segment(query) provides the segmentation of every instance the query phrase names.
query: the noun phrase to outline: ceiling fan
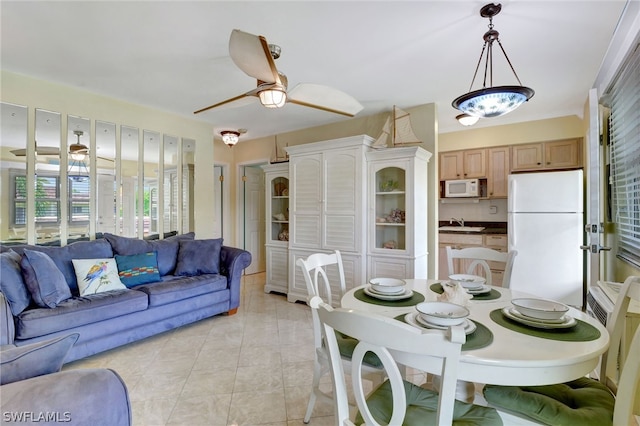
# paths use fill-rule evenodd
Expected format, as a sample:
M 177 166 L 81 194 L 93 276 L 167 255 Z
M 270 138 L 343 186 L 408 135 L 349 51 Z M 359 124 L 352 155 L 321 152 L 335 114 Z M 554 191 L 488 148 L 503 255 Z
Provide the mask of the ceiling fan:
M 83 161 L 89 156 L 89 148 L 85 145 L 80 143 L 80 137 L 85 133 L 81 130 L 74 130 L 73 132 L 77 137 L 77 142 L 69 145 L 68 153 L 71 159 L 77 161 Z M 44 156 L 60 156 L 60 149 L 57 147 L 44 146 L 40 147 L 36 145 L 36 154 Z M 26 148 L 16 149 L 9 152 L 19 157 L 26 156 Z M 114 161 L 113 159 L 99 156 L 97 158 L 108 161 Z
M 286 76 L 277 70 L 274 60 L 278 58 L 281 50 L 279 46 L 267 43 L 266 37 L 258 36 L 234 29 L 231 34 L 229 44 L 229 52 L 234 63 L 246 74 L 257 79 L 257 87 L 243 94 L 217 103 L 194 112 L 196 114 L 251 96 L 257 97 L 263 106 L 270 108 L 280 108 L 287 102 L 352 117 L 363 109 L 362 105 L 353 97 L 337 89 L 322 85 L 310 83 L 303 83 L 296 85 L 292 90 L 287 91 L 288 80 Z

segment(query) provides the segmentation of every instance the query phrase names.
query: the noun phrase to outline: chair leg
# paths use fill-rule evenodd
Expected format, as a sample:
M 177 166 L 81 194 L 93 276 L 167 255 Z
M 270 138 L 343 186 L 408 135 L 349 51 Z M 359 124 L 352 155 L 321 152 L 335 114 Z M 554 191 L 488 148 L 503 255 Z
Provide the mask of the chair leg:
M 322 375 L 322 369 L 319 363 L 317 361 L 314 366 L 314 372 L 311 392 L 307 408 L 303 422 L 306 424 L 309 423 L 317 398 L 317 393 L 319 390 L 320 379 Z

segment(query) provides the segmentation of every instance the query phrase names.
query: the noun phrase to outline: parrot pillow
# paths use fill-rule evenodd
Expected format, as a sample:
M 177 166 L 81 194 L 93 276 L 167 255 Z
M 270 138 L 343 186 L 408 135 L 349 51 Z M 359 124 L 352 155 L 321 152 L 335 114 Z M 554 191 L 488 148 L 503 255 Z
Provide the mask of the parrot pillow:
M 75 270 L 79 289 L 80 296 L 99 293 L 112 290 L 118 290 L 128 288 L 119 280 L 117 265 L 114 258 L 103 258 L 99 259 L 71 259 Z

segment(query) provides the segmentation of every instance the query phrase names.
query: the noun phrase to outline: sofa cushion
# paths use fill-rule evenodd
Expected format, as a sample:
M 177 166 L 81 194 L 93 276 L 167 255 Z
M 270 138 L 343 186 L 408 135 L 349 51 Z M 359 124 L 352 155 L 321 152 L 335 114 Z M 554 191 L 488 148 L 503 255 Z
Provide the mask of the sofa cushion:
M 8 301 L 12 314 L 16 316 L 29 306 L 32 300 L 31 296 L 23 280 L 20 264 L 21 256 L 12 250 L 0 254 L 0 289 Z
M 113 258 L 113 251 L 109 242 L 103 239 L 98 239 L 91 241 L 83 241 L 75 242 L 63 247 L 49 247 L 37 245 L 28 245 L 14 246 L 13 249 L 21 255 L 25 249 L 28 249 L 45 253 L 50 256 L 56 265 L 62 272 L 69 287 L 73 295 L 79 295 L 75 271 L 71 259 L 78 259 L 105 258 Z
M 125 256 L 116 254 L 115 259 L 117 263 L 119 277 L 123 284 L 130 288 L 142 284 L 160 281 L 160 277 L 157 260 L 157 252 L 149 252 L 145 253 Z
M 53 308 L 59 303 L 71 297 L 71 293 L 64 276 L 53 261 L 47 254 L 35 251 L 25 249 L 20 264 L 25 283 L 30 292 L 33 299 L 38 306 Z
M 161 276 L 170 274 L 174 271 L 176 264 L 179 247 L 179 241 L 184 240 L 194 240 L 195 233 L 190 233 L 178 235 L 164 239 L 148 241 L 135 238 L 124 237 L 108 233 L 104 233 L 104 238 L 110 243 L 115 254 L 120 255 L 133 255 L 157 251 L 158 268 Z
M 149 295 L 149 306 L 158 306 L 189 298 L 203 294 L 226 290 L 227 288 L 227 277 L 216 274 L 205 274 L 191 277 L 165 276 L 161 282 L 137 286 L 136 290 L 144 292 Z
M 80 295 L 82 296 L 99 293 L 112 290 L 119 290 L 127 288 L 120 280 L 115 259 L 111 258 L 102 258 L 100 259 L 72 259 L 76 274 Z
M 18 347 L 7 348 L 0 351 L 0 385 L 4 385 L 10 383 L 42 375 L 58 372 L 61 368 L 68 353 L 79 337 L 77 333 L 66 336 L 26 345 Z
M 27 309 L 16 318 L 16 339 L 25 339 L 42 336 L 52 333 L 66 330 L 88 324 L 93 324 L 97 327 L 106 327 L 99 322 L 131 313 L 145 310 L 148 306 L 148 297 L 144 292 L 127 289 L 125 290 L 117 290 L 80 297 L 74 297 L 60 303 L 55 309 Z
M 191 276 L 203 274 L 219 274 L 220 252 L 223 241 L 222 237 L 217 239 L 186 240 L 180 241 L 176 268 L 174 275 L 182 275 Z

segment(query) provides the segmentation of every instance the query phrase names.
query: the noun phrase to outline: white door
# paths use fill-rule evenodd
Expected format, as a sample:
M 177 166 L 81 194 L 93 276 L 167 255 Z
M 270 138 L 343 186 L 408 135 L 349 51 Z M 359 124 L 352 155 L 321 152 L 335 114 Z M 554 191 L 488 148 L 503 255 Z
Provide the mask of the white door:
M 114 176 L 100 174 L 96 176 L 98 177 L 97 211 L 98 213 L 96 231 L 102 233 L 106 232 L 114 234 L 116 233 L 115 189 Z
M 251 253 L 252 257 L 252 261 L 249 267 L 245 271 L 246 275 L 266 271 L 265 250 L 265 202 L 264 195 L 265 191 L 264 182 L 264 171 L 258 165 L 244 167 L 244 241 L 243 248 Z

